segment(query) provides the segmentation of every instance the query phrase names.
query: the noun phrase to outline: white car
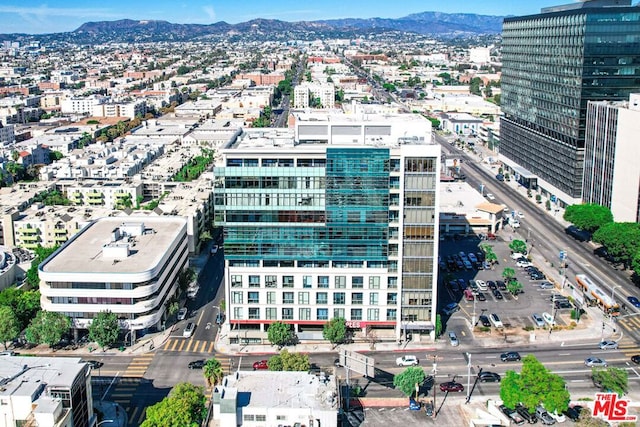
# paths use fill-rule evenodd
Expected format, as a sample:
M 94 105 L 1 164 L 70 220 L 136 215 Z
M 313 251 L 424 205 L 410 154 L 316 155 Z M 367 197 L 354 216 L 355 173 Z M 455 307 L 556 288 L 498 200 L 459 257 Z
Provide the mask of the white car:
M 516 215 L 517 215 L 518 218 L 524 218 L 525 216 L 525 214 L 523 213 L 524 212 L 518 211 Z
M 491 201 L 495 200 L 495 196 L 491 193 L 487 193 L 486 196 L 487 199 Z
M 565 415 L 561 413 L 559 414 L 556 412 L 552 412 L 548 411 L 548 413 L 555 421 L 559 423 L 563 423 L 566 422 L 566 417 Z
M 488 289 L 486 282 L 482 280 L 475 280 L 476 284 L 479 290 L 483 291 L 487 291 Z
M 520 226 L 520 222 L 517 220 L 512 220 L 510 223 L 511 227 L 514 228 L 519 228 Z
M 412 355 L 403 355 L 405 356 L 397 357 L 396 362 L 397 366 L 416 366 L 420 363 L 416 356 Z
M 526 258 L 524 254 L 516 252 L 515 252 L 510 255 L 510 256 L 513 260 L 517 260 L 521 258 Z
M 451 346 L 455 346 L 454 347 L 459 345 L 459 341 L 455 333 L 456 332 L 449 332 L 449 334 L 448 335 Z
M 188 310 L 185 306 L 178 311 L 177 318 L 180 321 L 185 319 L 187 315 L 188 311 Z
M 553 316 L 546 312 L 544 312 L 543 311 L 542 316 L 545 322 L 551 326 L 557 325 L 556 324 L 556 323 L 553 317 Z
M 494 313 L 489 314 L 489 318 L 494 327 L 499 328 L 503 328 L 504 326 L 498 315 Z
M 521 268 L 528 267 L 533 265 L 532 263 L 525 259 L 521 259 L 516 262 L 516 266 Z

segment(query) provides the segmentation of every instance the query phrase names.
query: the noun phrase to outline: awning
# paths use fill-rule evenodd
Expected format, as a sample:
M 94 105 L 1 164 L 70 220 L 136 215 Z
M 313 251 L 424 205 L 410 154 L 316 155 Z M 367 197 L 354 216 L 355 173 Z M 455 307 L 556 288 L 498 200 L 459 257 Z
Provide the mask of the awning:
M 403 322 L 402 324 L 402 328 L 408 330 L 433 330 L 434 328 L 433 324 L 430 322 L 418 321 L 415 321 L 411 322 Z

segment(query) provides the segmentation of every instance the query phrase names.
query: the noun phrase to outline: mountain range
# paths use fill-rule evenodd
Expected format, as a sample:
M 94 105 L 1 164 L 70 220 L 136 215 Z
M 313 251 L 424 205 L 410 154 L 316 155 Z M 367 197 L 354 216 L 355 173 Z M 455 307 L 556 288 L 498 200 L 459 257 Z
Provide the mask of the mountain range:
M 0 40 L 33 39 L 45 41 L 59 40 L 82 44 L 113 42 L 189 41 L 200 40 L 215 37 L 226 37 L 231 36 L 259 38 L 265 40 L 277 40 L 314 39 L 322 36 L 335 37 L 348 37 L 396 32 L 412 33 L 442 38 L 448 38 L 500 34 L 504 17 L 461 13 L 422 12 L 395 19 L 381 18 L 360 19 L 356 18 L 293 22 L 265 19 L 258 19 L 236 24 L 219 22 L 207 25 L 201 24 L 178 24 L 157 20 L 127 20 L 88 22 L 71 32 L 42 35 L 10 34 L 0 34 Z

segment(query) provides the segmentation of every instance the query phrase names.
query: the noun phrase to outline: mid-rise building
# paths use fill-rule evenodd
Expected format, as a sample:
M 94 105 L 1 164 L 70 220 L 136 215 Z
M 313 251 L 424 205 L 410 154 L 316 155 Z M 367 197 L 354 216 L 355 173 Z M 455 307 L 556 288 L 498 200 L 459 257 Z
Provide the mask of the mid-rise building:
M 640 94 L 632 94 L 629 101 L 609 102 L 589 102 L 587 111 L 586 138 L 583 184 L 583 201 L 610 207 L 616 222 L 640 222 L 640 166 L 637 153 L 637 138 L 640 133 Z
M 297 118 L 295 136 L 283 129 L 245 129 L 220 150 L 223 166 L 214 168 L 215 225 L 224 227 L 225 280 L 229 337 L 232 344 L 242 339 L 264 339 L 269 325 L 276 320 L 291 324 L 298 336 L 322 339 L 322 326 L 333 317 L 342 317 L 357 334 L 370 334 L 399 339 L 403 331 L 414 330 L 414 337 L 434 330 L 437 298 L 438 186 L 440 171 L 440 146 L 431 143 L 431 123 L 420 116 L 406 115 L 365 117 L 335 116 L 323 120 L 301 116 Z
M 587 105 L 588 101 L 603 100 L 607 101 L 624 100 L 640 89 L 640 82 L 637 77 L 640 72 L 640 7 L 631 5 L 631 0 L 588 0 L 542 10 L 541 14 L 504 18 L 502 38 L 502 109 L 500 154 L 504 163 L 523 184 L 546 195 L 555 195 L 562 205 L 581 203 Z
M 131 342 L 135 342 L 137 332 L 144 329 L 162 329 L 167 315 L 166 310 L 169 300 L 177 290 L 177 276 L 187 263 L 188 253 L 186 219 L 179 217 L 164 216 L 160 217 L 128 217 L 124 223 L 123 218 L 113 217 L 101 218 L 86 226 L 39 266 L 41 305 L 43 310 L 63 313 L 71 317 L 73 330 L 86 329 L 99 312 L 107 310 L 117 314 L 122 328 L 131 332 Z
M 295 86 L 294 90 L 293 105 L 294 108 L 307 108 L 316 104 L 321 108 L 335 108 L 335 86 L 331 83 L 304 83 L 299 85 Z

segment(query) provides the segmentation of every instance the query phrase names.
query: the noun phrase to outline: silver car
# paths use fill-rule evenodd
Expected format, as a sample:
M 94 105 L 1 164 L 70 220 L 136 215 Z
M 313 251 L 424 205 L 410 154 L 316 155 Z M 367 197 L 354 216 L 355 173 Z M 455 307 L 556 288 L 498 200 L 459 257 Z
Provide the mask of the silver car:
M 450 344 L 455 347 L 459 345 L 459 342 L 455 332 L 449 332 L 448 336 L 449 338 Z
M 603 359 L 602 359 L 595 357 L 590 357 L 586 359 L 585 360 L 585 366 L 590 367 L 608 367 L 607 362 Z
M 606 341 L 602 341 L 599 343 L 599 347 L 601 350 L 614 349 L 618 349 L 618 344 L 616 341 L 608 340 L 604 340 Z
M 545 322 L 541 315 L 537 313 L 533 313 L 532 316 L 532 318 L 536 327 L 541 328 L 542 328 L 545 326 Z

